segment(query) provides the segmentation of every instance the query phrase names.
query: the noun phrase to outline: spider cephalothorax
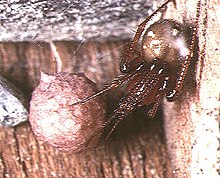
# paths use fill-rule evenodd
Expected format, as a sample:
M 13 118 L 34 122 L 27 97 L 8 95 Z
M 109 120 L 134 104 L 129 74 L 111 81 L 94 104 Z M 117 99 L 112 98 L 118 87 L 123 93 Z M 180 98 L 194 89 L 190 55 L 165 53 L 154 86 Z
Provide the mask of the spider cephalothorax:
M 195 40 L 196 28 L 181 24 L 173 20 L 167 19 L 160 20 L 154 23 L 147 28 L 146 27 L 147 23 L 151 20 L 153 16 L 172 0 L 168 0 L 159 7 L 156 11 L 140 24 L 132 41 L 128 44 L 124 46 L 120 63 L 120 70 L 122 74 L 117 77 L 108 85 L 99 92 L 91 96 L 89 96 L 75 103 L 76 104 L 83 103 L 96 97 L 112 89 L 126 84 L 125 94 L 120 101 L 117 109 L 115 109 L 113 115 L 108 120 L 103 127 L 110 127 L 110 134 L 121 120 L 122 120 L 130 113 L 138 107 L 146 105 L 150 107 L 148 114 L 151 118 L 154 116 L 162 99 L 166 96 L 168 101 L 172 101 L 178 97 L 181 92 L 189 64 L 192 58 Z M 139 40 L 143 35 L 142 42 Z M 137 48 L 141 45 L 141 49 Z

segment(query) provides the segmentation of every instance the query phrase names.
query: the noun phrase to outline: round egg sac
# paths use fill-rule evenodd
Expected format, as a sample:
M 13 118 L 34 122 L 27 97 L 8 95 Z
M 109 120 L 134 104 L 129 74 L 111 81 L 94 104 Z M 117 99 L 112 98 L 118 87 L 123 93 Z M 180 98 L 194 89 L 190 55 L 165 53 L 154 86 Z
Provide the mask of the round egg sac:
M 85 103 L 74 105 L 73 103 L 85 97 L 93 94 L 97 92 L 95 84 L 82 75 L 71 74 L 67 73 L 59 73 L 53 76 L 42 73 L 39 86 L 34 90 L 30 104 L 30 114 L 29 119 L 32 129 L 37 137 L 62 151 L 75 153 L 99 145 L 102 137 L 102 130 L 105 119 L 105 107 L 103 99 L 99 97 Z

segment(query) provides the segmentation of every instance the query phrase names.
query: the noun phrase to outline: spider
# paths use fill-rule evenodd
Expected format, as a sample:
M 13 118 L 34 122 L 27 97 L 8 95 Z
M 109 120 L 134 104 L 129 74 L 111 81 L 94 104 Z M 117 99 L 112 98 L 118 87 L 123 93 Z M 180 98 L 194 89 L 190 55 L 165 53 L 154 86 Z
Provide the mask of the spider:
M 174 101 L 181 93 L 183 85 L 187 72 L 188 68 L 193 56 L 193 51 L 195 44 L 197 27 L 187 26 L 170 19 L 163 19 L 156 22 L 146 28 L 146 26 L 151 19 L 163 8 L 171 1 L 176 5 L 174 0 L 167 0 L 155 11 L 139 25 L 132 41 L 128 44 L 124 46 L 120 63 L 120 68 L 121 74 L 114 79 L 111 83 L 95 94 L 82 99 L 73 104 L 82 104 L 112 89 L 122 86 L 126 84 L 125 94 L 120 100 L 118 108 L 115 109 L 111 117 L 108 119 L 103 127 L 109 127 L 110 131 L 107 137 L 108 137 L 120 122 L 129 114 L 139 107 L 146 105 L 150 107 L 148 114 L 150 117 L 154 117 L 159 106 L 163 98 L 166 97 L 168 101 Z M 141 50 L 138 50 L 138 46 L 141 46 Z M 142 36 L 142 43 L 139 42 Z M 198 8 L 197 9 L 197 15 L 198 13 Z

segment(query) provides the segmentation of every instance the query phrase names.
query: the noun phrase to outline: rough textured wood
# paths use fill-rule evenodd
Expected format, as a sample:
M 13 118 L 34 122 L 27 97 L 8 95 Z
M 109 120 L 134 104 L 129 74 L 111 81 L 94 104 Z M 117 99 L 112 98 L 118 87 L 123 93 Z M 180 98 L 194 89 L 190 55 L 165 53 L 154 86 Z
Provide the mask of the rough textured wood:
M 172 177 L 168 158 L 165 151 L 162 122 L 158 120 L 153 121 L 146 119 L 142 111 L 133 115 L 120 125 L 108 143 L 97 149 L 75 155 L 66 155 L 60 153 L 48 146 L 37 141 L 31 132 L 28 124 L 20 126 L 15 129 L 1 128 L 0 135 L 1 139 L 0 156 L 0 170 L 3 176 L 7 177 L 38 177 L 42 176 L 47 177 L 88 177 L 92 176 L 105 177 L 145 177 Z M 196 72 L 196 87 L 186 87 L 186 92 L 178 101 L 171 103 L 164 102 L 164 115 L 167 146 L 175 177 L 219 177 L 219 106 L 219 88 L 220 82 L 219 55 L 219 37 L 218 0 L 202 0 L 202 9 L 199 21 L 199 30 L 198 34 L 199 42 L 199 60 Z M 31 92 L 38 82 L 40 69 L 51 74 L 57 71 L 66 71 L 85 72 L 89 78 L 98 83 L 99 87 L 108 82 L 118 73 L 117 66 L 118 51 L 124 42 L 119 42 L 104 44 L 87 43 L 83 40 L 78 43 L 67 42 L 45 43 L 2 43 L 0 49 L 0 68 L 2 73 L 25 92 L 29 98 Z M 171 17 L 179 21 L 185 20 L 193 23 L 195 19 L 196 2 L 188 0 L 177 1 L 177 10 L 167 10 L 171 12 Z M 115 107 L 117 98 L 120 95 L 116 92 L 106 96 L 109 101 L 109 112 Z M 63 60 L 62 65 L 59 62 L 59 57 Z M 195 84 L 195 82 L 190 82 L 190 84 Z
M 95 0 L 86 0 L 82 1 L 74 0 L 65 0 L 61 1 L 47 0 L 34 0 L 32 1 L 28 0 L 24 1 L 4 0 L 0 2 L 0 24 L 0 41 L 42 41 L 65 40 L 86 40 L 90 39 L 102 41 L 105 39 L 122 39 L 129 38 L 132 34 L 132 30 L 136 28 L 141 19 L 145 18 L 147 16 L 152 12 L 152 8 L 155 8 L 159 0 L 140 0 L 136 1 L 128 0 L 105 0 L 101 1 Z
M 220 119 L 219 114 L 220 105 L 219 100 L 220 93 L 219 89 L 220 83 L 220 64 L 219 60 L 220 54 L 220 43 L 219 34 L 220 24 L 218 18 L 218 9 L 219 1 L 215 0 L 201 0 L 201 9 L 199 13 L 198 40 L 198 55 L 195 56 L 194 60 L 198 60 L 196 70 L 189 77 L 192 80 L 186 85 L 184 94 L 177 101 L 170 103 L 165 102 L 164 108 L 165 118 L 165 129 L 168 149 L 171 160 L 174 173 L 174 177 L 205 177 L 219 178 L 220 174 L 220 151 L 219 149 L 220 145 L 219 140 L 220 136 L 219 123 Z M 184 21 L 188 23 L 195 24 L 197 1 L 186 0 L 182 1 L 177 1 L 177 9 L 169 9 L 167 16 L 179 21 Z
M 118 177 L 146 177 L 150 178 L 163 177 L 173 178 L 170 164 L 166 149 L 163 127 L 163 122 L 160 117 L 154 119 L 150 119 L 146 117 L 144 109 L 128 117 L 115 131 L 109 140 L 99 148 L 86 151 L 81 153 L 68 155 L 60 152 L 36 139 L 28 123 L 12 128 L 0 128 L 0 177 L 8 177 L 12 178 L 19 177 Z M 104 83 L 108 82 L 118 74 L 118 65 L 119 51 L 125 42 L 98 43 L 88 42 L 89 43 L 65 42 L 57 42 L 53 44 L 41 43 L 1 43 L 0 48 L 1 70 L 4 76 L 9 79 L 24 91 L 29 99 L 32 90 L 38 83 L 41 70 L 48 73 L 53 73 L 57 70 L 72 72 L 84 72 L 89 78 L 97 83 L 100 88 Z M 110 93 L 106 96 L 109 108 L 109 114 L 116 105 L 121 92 L 116 91 Z M 61 65 L 57 65 L 58 57 L 62 60 Z M 51 45 L 55 45 L 52 53 Z M 55 55 L 57 59 L 53 58 L 55 53 L 60 55 Z

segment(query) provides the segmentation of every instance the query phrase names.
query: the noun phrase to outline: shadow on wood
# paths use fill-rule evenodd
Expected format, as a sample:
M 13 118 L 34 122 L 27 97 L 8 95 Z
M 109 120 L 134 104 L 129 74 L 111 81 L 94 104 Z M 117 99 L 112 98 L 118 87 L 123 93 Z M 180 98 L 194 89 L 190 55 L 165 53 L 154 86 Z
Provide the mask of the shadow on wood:
M 146 117 L 144 110 L 140 110 L 132 114 L 122 122 L 109 139 L 100 147 L 76 154 L 70 154 L 62 153 L 48 145 L 37 140 L 34 135 L 28 122 L 14 128 L 0 128 L 0 171 L 1 177 L 99 177 L 153 177 L 172 177 L 172 173 L 169 159 L 166 151 L 164 131 L 163 130 L 163 122 L 159 113 L 158 118 L 150 119 Z M 23 91 L 30 101 L 31 92 L 38 84 L 41 71 L 52 74 L 59 71 L 83 73 L 97 84 L 99 88 L 108 83 L 118 74 L 118 60 L 120 56 L 120 51 L 125 42 L 120 42 L 98 43 L 87 42 L 87 43 L 72 42 L 38 43 L 0 43 L 1 73 Z M 117 104 L 118 92 L 106 94 L 109 108 L 109 114 Z M 55 48 L 50 48 L 53 44 Z

